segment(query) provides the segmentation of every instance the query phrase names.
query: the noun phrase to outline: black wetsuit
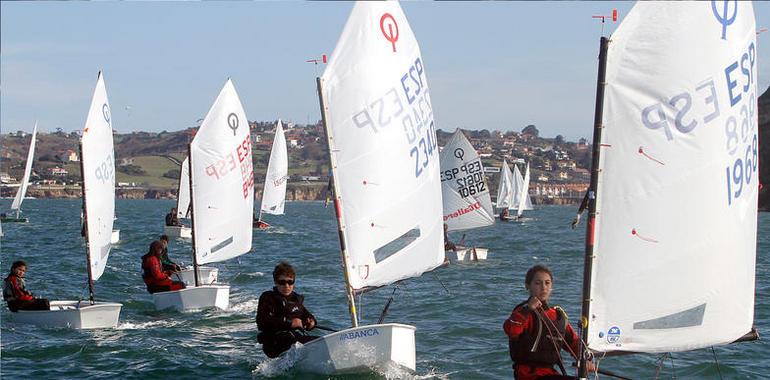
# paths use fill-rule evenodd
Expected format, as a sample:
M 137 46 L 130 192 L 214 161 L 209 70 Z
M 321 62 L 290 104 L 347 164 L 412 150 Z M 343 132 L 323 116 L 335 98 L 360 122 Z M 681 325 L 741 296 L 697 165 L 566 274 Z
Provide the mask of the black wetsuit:
M 291 322 L 293 318 L 300 318 L 304 323 L 308 319 L 315 321 L 315 317 L 303 306 L 304 296 L 293 292 L 288 296 L 281 295 L 275 287 L 271 290 L 262 293 L 259 299 L 256 320 L 259 330 L 258 341 L 262 344 L 263 350 L 268 357 L 273 358 L 278 356 L 283 352 L 287 350 L 296 342 L 305 343 L 318 337 L 305 335 L 301 331 L 291 328 Z

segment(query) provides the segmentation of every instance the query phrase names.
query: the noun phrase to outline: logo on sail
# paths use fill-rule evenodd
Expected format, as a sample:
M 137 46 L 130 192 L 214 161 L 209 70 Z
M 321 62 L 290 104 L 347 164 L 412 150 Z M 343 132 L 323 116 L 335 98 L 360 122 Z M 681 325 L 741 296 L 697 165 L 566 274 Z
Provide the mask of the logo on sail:
M 236 136 L 236 133 L 239 126 L 239 121 L 238 116 L 234 113 L 230 113 L 227 118 L 227 122 L 229 127 L 233 132 L 233 135 Z
M 721 13 L 717 6 L 718 1 L 712 0 L 711 3 L 712 12 L 713 12 L 716 19 L 722 26 L 722 34 L 721 38 L 726 40 L 726 35 L 727 27 L 732 24 L 735 20 L 737 15 L 737 0 L 725 0 L 721 1 L 722 5 Z M 732 2 L 732 9 L 730 6 Z M 732 13 L 729 11 L 732 10 Z
M 396 42 L 399 37 L 399 33 L 398 26 L 394 17 L 390 13 L 386 13 L 381 16 L 380 22 L 380 27 L 382 32 L 384 36 L 387 41 L 391 42 L 394 54 L 396 51 Z
M 110 111 L 108 106 L 105 102 L 105 104 L 103 104 L 102 109 L 103 116 L 105 120 L 109 125 L 110 121 Z
M 608 330 L 607 335 L 607 342 L 611 344 L 615 344 L 615 343 L 619 342 L 621 335 L 621 331 L 619 327 L 615 326 L 613 326 Z
M 465 214 L 470 213 L 481 208 L 480 202 L 478 201 L 473 204 L 466 207 L 461 208 L 447 215 L 444 215 L 443 219 L 445 222 L 450 219 L 460 217 L 460 216 Z

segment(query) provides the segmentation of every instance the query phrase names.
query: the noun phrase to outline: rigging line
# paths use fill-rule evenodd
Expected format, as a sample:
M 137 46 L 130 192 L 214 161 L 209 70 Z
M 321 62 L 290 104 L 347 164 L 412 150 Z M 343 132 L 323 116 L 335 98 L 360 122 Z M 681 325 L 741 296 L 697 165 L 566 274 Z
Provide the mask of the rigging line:
M 714 346 L 711 346 L 712 353 L 714 357 L 715 362 L 720 379 L 721 380 L 723 379 L 718 359 L 715 351 Z
M 541 324 L 545 326 L 551 338 L 549 339 L 553 346 L 559 360 L 559 366 L 561 371 L 564 376 L 568 376 L 567 375 L 561 354 L 561 350 L 554 339 L 555 336 L 558 335 L 562 342 L 566 342 L 560 332 L 556 328 L 554 324 L 555 333 L 552 331 L 550 326 L 543 321 L 547 320 L 553 324 L 550 320 L 544 313 L 540 311 L 542 309 L 542 305 L 537 309 L 535 309 L 535 314 L 539 319 Z M 571 349 L 570 352 L 572 354 Z
M 566 339 L 558 330 L 553 321 L 552 321 L 545 315 L 545 311 L 541 306 L 535 310 L 536 314 L 541 320 L 544 319 L 549 323 L 545 325 L 551 334 L 551 327 L 556 333 L 551 335 L 557 335 L 562 341 L 566 343 Z M 565 344 L 566 349 L 570 353 L 573 358 L 577 360 L 578 356 L 572 349 L 569 344 Z M 558 313 L 558 309 L 556 312 Z M 550 324 L 550 326 L 547 325 Z
M 675 368 L 673 355 L 670 353 L 668 353 L 671 362 L 672 368 L 672 378 L 675 379 L 676 379 L 676 372 Z
M 439 282 L 447 293 L 447 295 L 450 295 L 451 297 L 451 293 L 449 290 L 445 285 L 438 275 L 434 272 L 433 271 L 431 272 L 434 276 Z
M 667 358 L 668 353 L 665 353 L 659 357 L 656 361 L 657 362 L 657 366 L 654 379 L 656 380 L 659 378 L 660 372 L 664 363 L 666 356 Z
M 384 320 L 386 316 L 390 306 L 392 303 L 394 299 L 395 294 L 399 287 L 399 283 L 397 282 L 395 287 L 384 308 L 378 320 L 378 324 L 381 324 Z

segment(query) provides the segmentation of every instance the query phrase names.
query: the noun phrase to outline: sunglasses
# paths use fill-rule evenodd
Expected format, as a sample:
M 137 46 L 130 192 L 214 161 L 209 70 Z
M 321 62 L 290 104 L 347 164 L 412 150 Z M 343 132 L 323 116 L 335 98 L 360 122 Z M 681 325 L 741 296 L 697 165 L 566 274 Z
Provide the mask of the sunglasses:
M 292 280 L 278 280 L 274 282 L 278 285 L 294 285 L 295 281 L 296 280 L 290 279 Z

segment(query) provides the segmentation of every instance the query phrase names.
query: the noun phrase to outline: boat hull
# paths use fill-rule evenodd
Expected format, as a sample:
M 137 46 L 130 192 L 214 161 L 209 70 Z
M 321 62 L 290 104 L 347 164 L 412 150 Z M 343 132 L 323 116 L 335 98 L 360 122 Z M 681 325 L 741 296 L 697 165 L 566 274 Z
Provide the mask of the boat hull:
M 202 284 L 208 285 L 216 283 L 218 279 L 218 268 L 212 267 L 202 266 L 198 268 L 199 281 L 201 285 Z M 178 275 L 180 280 L 184 282 L 186 286 L 192 286 L 195 284 L 194 275 L 195 277 L 194 271 L 192 267 L 186 267 L 176 274 L 175 276 Z
M 227 309 L 229 305 L 229 293 L 230 289 L 229 285 L 203 285 L 196 287 L 189 287 L 184 289 L 173 291 L 153 293 L 153 299 L 157 310 L 169 309 L 170 308 L 180 311 L 211 308 Z
M 120 240 L 120 231 L 119 229 L 116 229 L 112 230 L 110 243 L 113 244 L 117 244 Z
M 378 324 L 351 328 L 323 336 L 300 347 L 300 357 L 296 364 L 297 368 L 304 372 L 318 373 L 327 375 L 353 373 L 365 373 L 370 372 L 374 369 L 389 369 L 395 366 L 405 370 L 414 371 L 416 367 L 415 334 L 416 327 L 402 324 Z
M 92 305 L 89 301 L 66 301 L 50 301 L 50 310 L 22 310 L 11 313 L 11 318 L 14 322 L 32 324 L 43 327 L 58 328 L 88 329 L 111 328 L 116 327 L 118 322 L 122 304 L 118 303 L 104 302 L 97 302 Z
M 462 248 L 457 248 L 457 251 L 445 251 L 446 258 L 451 262 L 466 261 L 478 261 L 487 259 L 488 252 L 488 248 L 474 247 L 466 247 Z
M 28 218 L 27 218 L 5 217 L 4 218 L 0 218 L 0 222 L 5 223 L 28 223 Z
M 164 226 L 164 234 L 170 238 L 174 238 L 191 239 L 192 237 L 192 230 L 190 227 L 178 226 Z

